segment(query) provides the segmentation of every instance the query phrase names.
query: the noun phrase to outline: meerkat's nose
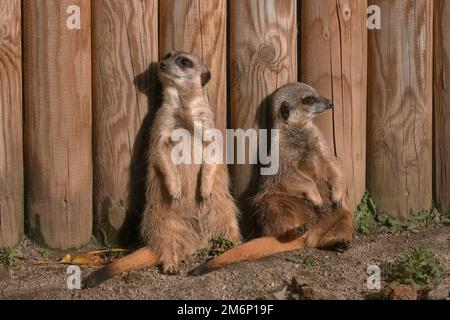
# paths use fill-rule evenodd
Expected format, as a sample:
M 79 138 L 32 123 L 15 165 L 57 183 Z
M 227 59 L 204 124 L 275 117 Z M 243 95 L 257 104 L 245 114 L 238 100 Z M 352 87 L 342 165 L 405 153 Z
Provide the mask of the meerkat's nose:
M 162 62 L 160 64 L 160 69 L 164 69 L 163 70 L 167 69 L 168 65 L 166 63 Z
M 332 109 L 334 105 L 333 102 L 334 101 L 328 100 L 327 100 L 326 104 L 326 108 L 328 109 Z

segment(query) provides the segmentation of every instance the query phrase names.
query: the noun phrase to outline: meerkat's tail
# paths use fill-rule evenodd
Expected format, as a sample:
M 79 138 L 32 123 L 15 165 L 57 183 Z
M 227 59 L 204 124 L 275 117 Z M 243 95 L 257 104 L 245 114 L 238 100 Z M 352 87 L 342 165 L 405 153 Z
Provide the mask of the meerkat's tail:
M 83 281 L 83 288 L 91 288 L 97 286 L 105 281 L 118 275 L 124 272 L 147 267 L 151 266 L 157 263 L 157 258 L 155 254 L 147 247 L 143 247 L 127 256 L 116 261 L 96 271 Z
M 274 237 L 263 237 L 248 242 L 226 252 L 189 272 L 190 275 L 197 276 L 205 274 L 226 266 L 239 262 L 259 259 L 279 253 L 298 250 L 306 247 L 304 237 L 298 237 L 293 240 L 283 242 Z

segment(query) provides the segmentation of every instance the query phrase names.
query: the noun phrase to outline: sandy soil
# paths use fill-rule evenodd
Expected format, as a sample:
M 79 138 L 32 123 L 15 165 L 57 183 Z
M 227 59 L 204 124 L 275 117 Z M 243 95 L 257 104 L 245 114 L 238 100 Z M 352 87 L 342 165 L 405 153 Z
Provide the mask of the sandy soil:
M 436 229 L 432 228 L 416 233 L 403 233 L 399 235 L 383 235 L 366 237 L 358 236 L 352 243 L 348 251 L 342 253 L 310 249 L 299 252 L 278 255 L 255 262 L 249 262 L 238 264 L 202 277 L 189 277 L 185 273 L 199 263 L 184 266 L 181 276 L 164 276 L 155 268 L 132 272 L 111 280 L 97 288 L 88 290 L 68 290 L 66 286 L 66 266 L 53 264 L 47 265 L 35 265 L 34 259 L 40 258 L 39 249 L 26 239 L 18 249 L 26 258 L 15 262 L 11 267 L 7 268 L 0 265 L 0 299 L 255 299 L 272 296 L 290 284 L 293 277 L 316 288 L 330 292 L 339 299 L 363 299 L 373 293 L 366 288 L 367 266 L 375 264 L 379 264 L 394 255 L 400 254 L 412 247 L 421 245 L 426 247 L 437 256 L 446 270 L 450 270 L 450 227 Z M 433 284 L 450 288 L 450 280 L 448 275 Z M 56 261 L 61 257 L 61 253 L 49 252 L 49 258 Z M 313 265 L 306 266 L 297 262 L 306 259 L 313 261 Z M 82 268 L 82 276 L 86 276 L 94 269 Z

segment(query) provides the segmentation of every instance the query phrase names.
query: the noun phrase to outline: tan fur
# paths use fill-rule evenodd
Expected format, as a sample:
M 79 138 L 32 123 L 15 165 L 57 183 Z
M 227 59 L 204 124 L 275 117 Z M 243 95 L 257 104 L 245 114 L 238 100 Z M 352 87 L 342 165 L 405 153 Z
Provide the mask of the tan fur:
M 124 271 L 159 263 L 164 273 L 175 274 L 179 272 L 179 264 L 183 261 L 188 260 L 196 250 L 205 247 L 211 238 L 221 237 L 238 242 L 240 235 L 237 220 L 237 209 L 229 191 L 229 180 L 226 165 L 190 164 L 175 165 L 171 158 L 172 149 L 177 143 L 172 142 L 171 137 L 173 130 L 182 128 L 190 131 L 193 137 L 194 122 L 200 121 L 205 129 L 215 128 L 214 120 L 203 85 L 209 80 L 210 74 L 203 62 L 198 56 L 181 52 L 173 51 L 160 63 L 159 76 L 163 86 L 163 103 L 156 115 L 151 132 L 150 150 L 148 155 L 147 202 L 140 227 L 141 235 L 146 247 L 95 273 L 84 282 L 87 287 L 97 284 Z M 192 63 L 191 67 L 184 68 L 178 64 L 183 57 Z M 192 142 L 192 155 L 194 151 Z M 203 143 L 205 148 L 208 143 Z
M 193 275 L 203 274 L 230 264 L 250 259 L 257 259 L 277 253 L 309 247 L 325 248 L 349 241 L 353 234 L 353 216 L 347 206 L 344 196 L 344 187 L 342 167 L 339 161 L 329 150 L 319 130 L 311 121 L 314 117 L 332 106 L 331 101 L 319 96 L 313 88 L 300 82 L 281 87 L 270 98 L 273 126 L 280 131 L 279 157 L 280 167 L 277 175 L 261 177 L 258 192 L 252 201 L 255 215 L 263 238 L 254 240 L 227 252 L 192 271 Z M 308 226 L 309 230 L 302 235 L 294 235 L 300 226 Z M 313 104 L 305 104 L 306 97 L 314 97 Z

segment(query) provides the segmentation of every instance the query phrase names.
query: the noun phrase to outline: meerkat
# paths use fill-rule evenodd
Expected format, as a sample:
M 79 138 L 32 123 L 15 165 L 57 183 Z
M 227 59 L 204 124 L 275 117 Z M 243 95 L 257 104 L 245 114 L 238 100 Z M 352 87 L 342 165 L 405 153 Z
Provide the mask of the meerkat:
M 140 233 L 145 246 L 129 255 L 95 272 L 84 281 L 84 287 L 93 287 L 112 277 L 127 271 L 159 264 L 164 274 L 177 274 L 180 270 L 180 263 L 189 259 L 195 251 L 205 247 L 210 239 L 220 237 L 235 241 L 241 240 L 238 224 L 238 211 L 229 189 L 229 179 L 226 166 L 221 164 L 202 163 L 198 164 L 174 164 L 171 154 L 175 144 L 172 140 L 172 132 L 177 129 L 185 129 L 192 133 L 196 124 L 201 124 L 202 130 L 215 129 L 214 118 L 208 102 L 205 87 L 211 78 L 211 74 L 204 62 L 196 55 L 172 50 L 159 64 L 158 74 L 163 90 L 163 102 L 155 117 L 151 130 L 150 145 L 148 152 L 147 200 L 140 227 Z M 205 147 L 210 143 L 201 141 Z M 198 152 L 191 148 L 191 153 Z
M 332 101 L 320 96 L 312 86 L 301 83 L 293 83 L 280 88 L 269 97 L 271 117 L 274 129 L 279 129 L 279 172 L 272 176 L 261 176 L 257 194 L 251 201 L 257 223 L 262 237 L 243 244 L 223 254 L 191 271 L 191 275 L 200 275 L 237 262 L 262 258 L 278 253 L 312 247 L 325 248 L 347 243 L 353 238 L 353 213 L 348 209 L 345 197 L 343 169 L 339 160 L 329 149 L 321 133 L 313 122 L 315 116 L 333 107 Z

